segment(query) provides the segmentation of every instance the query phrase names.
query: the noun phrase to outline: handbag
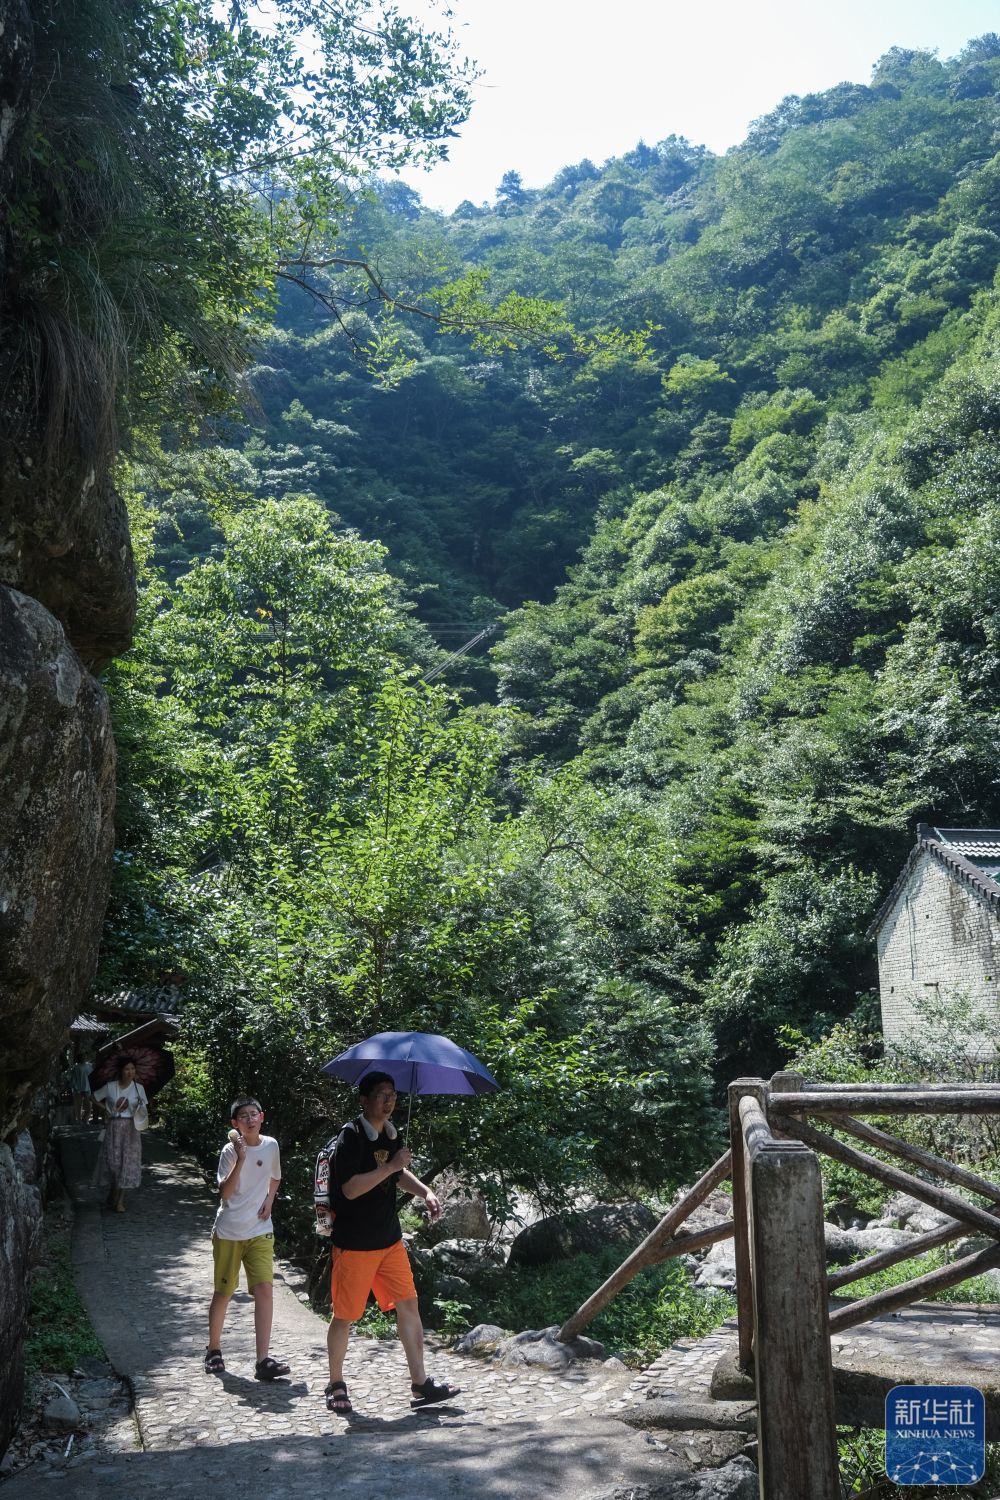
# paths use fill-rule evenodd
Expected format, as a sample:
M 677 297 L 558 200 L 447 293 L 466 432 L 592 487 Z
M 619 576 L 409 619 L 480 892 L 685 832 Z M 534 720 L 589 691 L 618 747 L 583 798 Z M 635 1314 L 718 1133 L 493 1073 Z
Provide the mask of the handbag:
M 132 1120 L 135 1129 L 141 1133 L 147 1130 L 149 1126 L 149 1117 L 147 1105 L 141 1102 L 136 1107 Z

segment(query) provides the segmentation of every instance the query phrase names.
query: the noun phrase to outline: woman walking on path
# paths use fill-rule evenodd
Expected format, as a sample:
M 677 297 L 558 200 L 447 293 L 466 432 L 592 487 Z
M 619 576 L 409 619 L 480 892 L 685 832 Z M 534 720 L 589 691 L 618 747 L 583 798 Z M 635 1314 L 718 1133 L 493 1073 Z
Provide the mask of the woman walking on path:
M 145 1128 L 148 1103 L 144 1089 L 135 1079 L 135 1062 L 123 1054 L 115 1060 L 115 1077 L 95 1092 L 93 1097 L 101 1109 L 106 1121 L 101 1148 L 94 1174 L 94 1184 L 100 1189 L 108 1187 L 107 1206 L 120 1213 L 125 1211 L 124 1194 L 127 1189 L 138 1188 L 141 1178 L 141 1128 Z

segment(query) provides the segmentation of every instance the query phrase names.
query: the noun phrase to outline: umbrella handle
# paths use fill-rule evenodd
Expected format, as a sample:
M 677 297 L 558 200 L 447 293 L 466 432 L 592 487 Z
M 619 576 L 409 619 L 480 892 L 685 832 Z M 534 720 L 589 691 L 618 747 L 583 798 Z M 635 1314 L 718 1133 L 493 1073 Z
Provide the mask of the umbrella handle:
M 404 1145 L 407 1143 L 408 1133 L 412 1108 L 413 1092 L 412 1087 L 408 1095 L 408 1106 L 406 1122 L 403 1132 Z

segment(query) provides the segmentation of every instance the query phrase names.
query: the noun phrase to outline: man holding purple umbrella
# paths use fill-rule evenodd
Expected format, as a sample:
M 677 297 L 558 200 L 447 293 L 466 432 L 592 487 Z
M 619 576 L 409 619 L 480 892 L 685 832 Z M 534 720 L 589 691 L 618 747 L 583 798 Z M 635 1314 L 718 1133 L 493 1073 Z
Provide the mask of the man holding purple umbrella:
M 424 1363 L 424 1339 L 415 1287 L 396 1208 L 396 1188 L 424 1200 L 432 1220 L 440 1217 L 441 1206 L 435 1194 L 409 1170 L 412 1157 L 390 1120 L 398 1097 L 391 1074 L 371 1070 L 359 1082 L 361 1113 L 339 1133 L 331 1160 L 330 1204 L 334 1214 L 331 1233 L 333 1248 L 331 1280 L 332 1314 L 328 1337 L 330 1379 L 325 1391 L 327 1410 L 347 1416 L 353 1410 L 342 1374 L 351 1324 L 361 1317 L 371 1291 L 383 1311 L 394 1310 L 411 1380 L 412 1405 L 416 1408 L 451 1399 L 460 1388 L 428 1378 Z

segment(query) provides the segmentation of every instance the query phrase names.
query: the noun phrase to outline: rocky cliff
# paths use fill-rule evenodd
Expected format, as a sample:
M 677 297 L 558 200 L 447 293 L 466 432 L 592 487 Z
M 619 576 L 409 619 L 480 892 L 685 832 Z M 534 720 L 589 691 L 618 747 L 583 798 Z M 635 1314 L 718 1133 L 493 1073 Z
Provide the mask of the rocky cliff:
M 20 1402 L 21 1352 L 31 1260 L 40 1227 L 41 1197 L 25 1164 L 32 1153 L 13 1149 L 94 974 L 110 875 L 114 830 L 114 752 L 106 696 L 93 673 L 130 644 L 135 605 L 135 577 L 125 512 L 110 480 L 111 447 L 105 433 L 91 441 L 85 424 L 73 424 L 74 372 L 87 369 L 87 360 L 68 358 L 92 337 L 39 298 L 37 268 L 27 263 L 9 211 L 34 126 L 33 112 L 47 85 L 35 66 L 37 13 L 23 0 L 0 0 L 0 413 L 0 1225 L 0 1453 L 6 1444 Z M 40 209 L 37 195 L 29 209 L 59 215 L 64 209 L 56 198 Z M 93 410 L 93 392 L 80 392 L 80 407 Z

